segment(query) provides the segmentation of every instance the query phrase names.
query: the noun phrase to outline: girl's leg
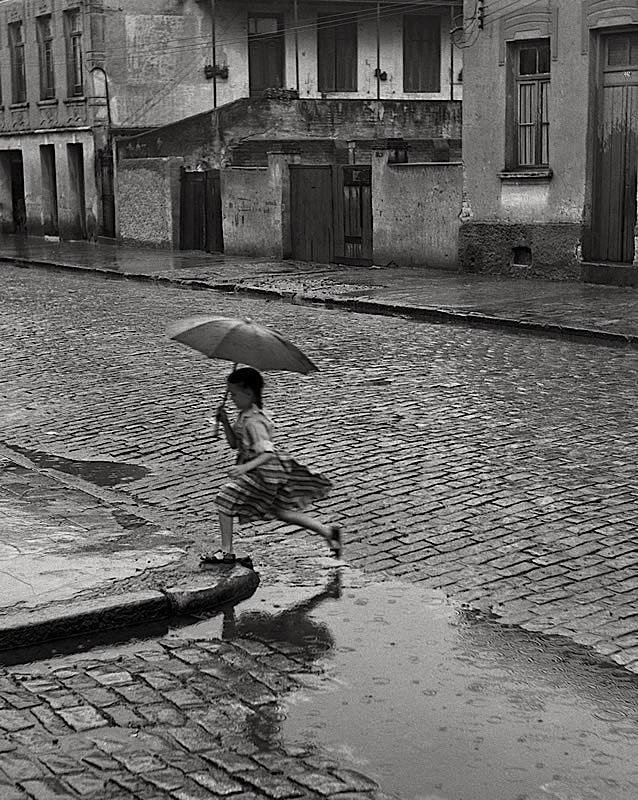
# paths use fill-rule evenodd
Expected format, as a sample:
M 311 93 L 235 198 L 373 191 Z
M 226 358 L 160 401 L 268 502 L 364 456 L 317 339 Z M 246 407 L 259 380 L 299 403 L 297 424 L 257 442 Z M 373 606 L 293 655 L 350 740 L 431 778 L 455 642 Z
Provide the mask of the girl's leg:
M 286 510 L 281 509 L 276 512 L 277 518 L 281 520 L 318 533 L 325 539 L 334 555 L 340 558 L 342 545 L 341 534 L 341 530 L 339 526 L 335 525 L 330 526 L 324 525 L 308 515 L 302 512 Z
M 221 549 L 226 554 L 233 554 L 233 518 L 221 512 L 218 512 L 220 529 L 221 531 Z

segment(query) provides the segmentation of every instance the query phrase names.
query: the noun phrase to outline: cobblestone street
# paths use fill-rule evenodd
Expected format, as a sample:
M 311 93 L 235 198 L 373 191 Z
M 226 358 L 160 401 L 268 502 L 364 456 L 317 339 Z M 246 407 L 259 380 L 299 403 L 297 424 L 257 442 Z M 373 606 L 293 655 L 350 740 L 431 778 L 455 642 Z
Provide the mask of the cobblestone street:
M 323 518 L 345 523 L 345 560 L 370 572 L 384 571 L 446 591 L 452 599 L 498 615 L 503 622 L 570 638 L 638 672 L 637 481 L 638 434 L 635 427 L 638 354 L 626 350 L 354 314 L 84 276 L 4 267 L 0 320 L 3 341 L 1 439 L 35 460 L 50 453 L 77 460 L 112 460 L 146 467 L 150 472 L 111 491 L 128 493 L 151 516 L 180 535 L 192 559 L 217 536 L 213 499 L 232 457 L 204 421 L 220 398 L 228 365 L 208 360 L 165 339 L 165 325 L 192 312 L 250 316 L 278 329 L 305 350 L 322 371 L 306 378 L 276 373 L 267 376 L 266 408 L 273 413 L 283 446 L 334 479 L 335 492 L 317 508 Z M 323 543 L 272 522 L 244 529 L 239 547 L 251 552 L 265 585 L 295 562 L 296 574 L 316 568 L 313 558 L 323 554 Z M 149 582 L 178 568 L 172 565 L 146 573 Z

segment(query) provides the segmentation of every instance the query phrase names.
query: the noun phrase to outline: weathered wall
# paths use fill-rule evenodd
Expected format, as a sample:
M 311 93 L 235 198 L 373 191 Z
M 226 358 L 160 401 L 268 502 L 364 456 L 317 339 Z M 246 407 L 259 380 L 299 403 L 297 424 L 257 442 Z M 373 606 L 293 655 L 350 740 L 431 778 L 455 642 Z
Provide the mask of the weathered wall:
M 457 269 L 459 216 L 462 199 L 462 165 L 458 163 L 401 164 L 387 164 L 387 154 L 379 152 L 372 163 L 373 246 L 375 264 L 383 264 L 393 261 L 402 266 L 425 266 L 449 269 Z
M 54 147 L 57 181 L 58 225 L 61 238 L 78 238 L 82 234 L 77 228 L 77 214 L 83 212 L 88 223 L 98 218 L 98 199 L 93 166 L 95 155 L 92 134 L 86 131 L 77 131 L 53 132 L 6 136 L 2 138 L 2 151 L 21 150 L 23 161 L 27 233 L 40 237 L 44 232 L 44 215 L 40 145 L 50 145 Z M 84 157 L 85 205 L 83 210 L 76 207 L 76 199 L 71 185 L 67 144 L 82 144 Z M 3 229 L 9 232 L 13 227 L 10 181 L 7 186 L 3 186 L 0 222 Z
M 181 159 L 174 158 L 164 159 L 141 159 L 131 160 L 123 159 L 118 163 L 117 184 L 117 197 L 119 232 L 119 240 L 124 243 L 149 245 L 178 248 L 180 229 L 179 204 Z
M 583 4 L 560 0 L 557 28 L 549 11 L 545 28 L 538 20 L 538 13 L 524 18 L 524 10 L 515 10 L 500 22 L 487 20 L 474 45 L 465 50 L 463 127 L 464 185 L 464 221 L 469 227 L 461 232 L 461 239 L 466 242 L 460 253 L 461 262 L 466 269 L 502 271 L 511 265 L 513 249 L 524 240 L 533 246 L 533 260 L 525 274 L 570 277 L 577 271 L 576 256 L 585 215 L 589 80 L 589 57 L 582 52 Z M 506 119 L 506 64 L 502 63 L 508 37 L 506 30 L 512 30 L 511 41 L 551 34 L 550 153 L 551 178 L 513 178 L 505 175 Z M 520 21 L 519 30 L 510 26 L 511 19 Z M 466 15 L 474 6 L 473 1 L 466 3 Z M 549 4 L 539 3 L 539 9 L 549 9 Z
M 303 141 L 332 140 L 345 144 L 349 141 L 397 138 L 450 142 L 451 150 L 460 148 L 462 117 L 460 102 L 434 101 L 319 100 L 315 99 L 284 101 L 260 99 L 241 100 L 219 109 L 213 114 L 201 114 L 180 122 L 122 142 L 119 151 L 127 157 L 162 157 L 174 155 L 183 156 L 191 169 L 201 165 L 223 167 L 231 161 L 233 148 L 249 139 Z
M 223 232 L 225 253 L 231 255 L 251 255 L 268 257 L 279 259 L 283 257 L 282 187 L 281 172 L 266 168 L 227 168 L 221 171 L 221 181 Z

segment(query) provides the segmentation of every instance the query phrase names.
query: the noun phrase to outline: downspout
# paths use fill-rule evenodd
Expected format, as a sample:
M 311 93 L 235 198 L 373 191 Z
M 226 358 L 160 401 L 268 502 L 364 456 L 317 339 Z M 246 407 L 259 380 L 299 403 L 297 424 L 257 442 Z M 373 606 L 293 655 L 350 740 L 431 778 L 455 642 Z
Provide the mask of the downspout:
M 217 109 L 217 72 L 216 49 L 216 4 L 215 0 L 210 0 L 211 22 L 211 35 L 212 55 L 213 77 L 213 107 Z
M 450 55 L 450 100 L 453 101 L 454 99 L 454 44 L 452 35 L 452 31 L 454 27 L 454 7 L 450 5 L 450 33 L 449 37 Z
M 381 48 L 380 37 L 381 33 L 380 29 L 381 25 L 381 4 L 378 0 L 376 7 L 377 46 L 377 66 L 376 70 L 377 86 L 377 100 L 381 100 Z
M 299 41 L 298 37 L 299 23 L 298 0 L 294 0 L 294 15 L 295 37 L 295 62 L 296 84 L 296 88 L 298 95 L 300 90 L 300 81 L 299 58 Z

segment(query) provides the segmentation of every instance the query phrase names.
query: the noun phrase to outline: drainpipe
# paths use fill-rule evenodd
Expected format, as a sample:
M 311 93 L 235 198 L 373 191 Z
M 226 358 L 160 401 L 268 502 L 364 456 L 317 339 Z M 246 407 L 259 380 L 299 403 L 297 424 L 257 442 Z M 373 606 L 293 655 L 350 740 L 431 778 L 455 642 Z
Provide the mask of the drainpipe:
M 381 81 L 380 77 L 381 71 L 381 46 L 380 42 L 381 28 L 381 5 L 378 0 L 376 7 L 377 46 L 377 67 L 376 71 L 377 81 L 377 100 L 380 100 L 381 96 Z
M 449 38 L 450 54 L 450 100 L 454 101 L 454 43 L 452 40 L 452 36 L 451 32 L 454 27 L 454 7 L 450 5 L 450 34 Z
M 211 34 L 212 54 L 213 76 L 213 107 L 217 109 L 217 75 L 216 68 L 217 70 L 216 55 L 216 4 L 215 0 L 210 0 L 211 22 Z
M 300 90 L 299 52 L 299 42 L 298 37 L 299 23 L 298 0 L 294 0 L 294 16 L 295 38 L 295 62 L 296 84 L 297 94 Z

